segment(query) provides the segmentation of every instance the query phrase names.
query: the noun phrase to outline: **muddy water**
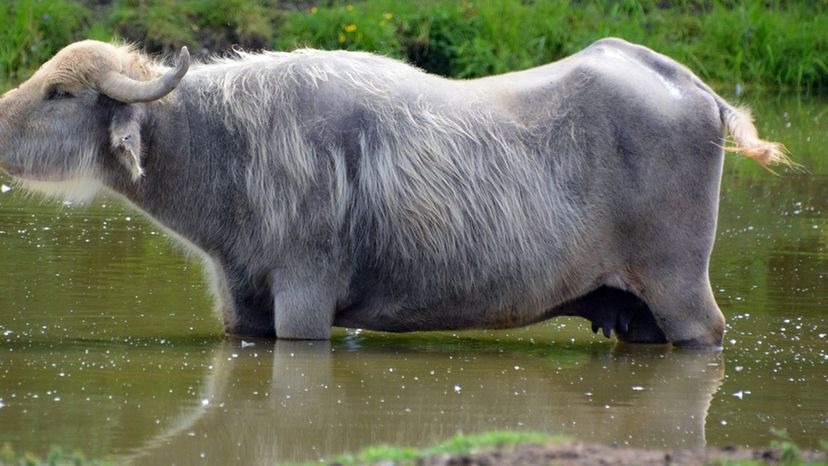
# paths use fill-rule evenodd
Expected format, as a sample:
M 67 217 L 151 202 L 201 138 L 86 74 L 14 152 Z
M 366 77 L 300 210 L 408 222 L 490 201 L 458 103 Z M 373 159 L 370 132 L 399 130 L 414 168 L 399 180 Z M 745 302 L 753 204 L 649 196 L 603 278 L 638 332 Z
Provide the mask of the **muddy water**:
M 753 103 L 763 133 L 786 144 L 809 171 L 774 177 L 749 162 L 729 157 L 725 166 L 718 238 L 710 272 L 717 298 L 729 321 L 725 350 L 719 354 L 624 346 L 591 334 L 587 321 L 560 319 L 514 331 L 395 335 L 338 331 L 331 342 L 319 343 L 224 340 L 207 298 L 199 264 L 185 256 L 140 215 L 103 196 L 84 209 L 28 197 L 15 188 L 0 193 L 0 442 L 41 454 L 52 445 L 135 464 L 248 464 L 311 460 L 377 443 L 424 445 L 456 434 L 498 429 L 542 431 L 635 446 L 768 445 L 772 428 L 785 429 L 803 446 L 815 448 L 828 434 L 828 167 L 828 107 L 825 100 L 769 99 Z

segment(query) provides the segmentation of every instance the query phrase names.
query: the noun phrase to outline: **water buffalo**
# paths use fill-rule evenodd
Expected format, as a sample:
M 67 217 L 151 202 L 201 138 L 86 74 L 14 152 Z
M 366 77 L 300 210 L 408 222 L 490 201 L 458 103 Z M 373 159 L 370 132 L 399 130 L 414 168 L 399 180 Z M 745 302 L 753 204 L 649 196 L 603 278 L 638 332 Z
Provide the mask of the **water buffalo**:
M 246 54 L 190 66 L 186 47 L 172 69 L 127 46 L 85 41 L 66 46 L 27 81 L 0 99 L 0 167 L 29 188 L 52 195 L 90 197 L 103 186 L 142 210 L 177 238 L 203 254 L 227 334 L 295 339 L 327 339 L 333 325 L 390 331 L 516 327 L 561 315 L 580 315 L 626 342 L 672 343 L 682 347 L 720 347 L 725 323 L 711 291 L 707 268 L 714 239 L 725 134 L 731 136 L 734 150 L 765 165 L 787 161 L 779 145 L 759 139 L 748 112 L 731 106 L 683 66 L 651 50 L 616 39 L 604 39 L 569 57 L 543 67 L 463 82 L 435 76 L 395 60 L 366 53 L 308 50 L 285 53 Z

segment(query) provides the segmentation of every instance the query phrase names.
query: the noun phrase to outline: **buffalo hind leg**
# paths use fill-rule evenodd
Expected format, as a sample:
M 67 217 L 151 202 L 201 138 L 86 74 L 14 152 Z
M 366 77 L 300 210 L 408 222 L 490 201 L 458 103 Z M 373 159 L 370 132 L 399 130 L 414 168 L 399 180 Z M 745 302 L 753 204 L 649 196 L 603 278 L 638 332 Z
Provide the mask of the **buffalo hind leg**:
M 274 326 L 276 338 L 284 339 L 326 340 L 330 338 L 335 306 L 335 292 L 333 287 L 335 280 L 325 280 L 325 274 L 301 271 L 283 271 L 271 273 L 271 290 L 273 298 Z
M 704 348 L 708 349 L 721 347 L 725 328 L 725 319 L 715 301 L 706 272 L 689 276 L 685 271 L 662 272 L 644 277 L 642 297 L 651 310 L 659 326 L 672 344 L 682 348 Z

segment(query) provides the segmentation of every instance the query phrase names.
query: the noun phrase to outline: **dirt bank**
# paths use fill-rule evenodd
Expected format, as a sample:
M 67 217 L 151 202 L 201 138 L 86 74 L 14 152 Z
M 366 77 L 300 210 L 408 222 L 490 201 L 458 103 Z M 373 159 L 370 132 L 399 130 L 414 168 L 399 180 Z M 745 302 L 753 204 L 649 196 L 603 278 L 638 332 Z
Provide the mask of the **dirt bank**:
M 608 446 L 578 442 L 564 442 L 544 444 L 526 444 L 511 448 L 486 450 L 464 455 L 453 455 L 445 454 L 417 460 L 416 465 L 431 466 L 478 465 L 483 466 L 506 465 L 564 465 L 585 466 L 604 465 L 608 466 L 703 465 L 719 464 L 726 461 L 753 460 L 760 464 L 807 464 L 814 462 L 825 464 L 826 459 L 824 454 L 815 452 L 798 452 L 803 461 L 786 462 L 782 451 L 767 448 L 749 449 L 731 447 L 681 450 L 641 449 Z

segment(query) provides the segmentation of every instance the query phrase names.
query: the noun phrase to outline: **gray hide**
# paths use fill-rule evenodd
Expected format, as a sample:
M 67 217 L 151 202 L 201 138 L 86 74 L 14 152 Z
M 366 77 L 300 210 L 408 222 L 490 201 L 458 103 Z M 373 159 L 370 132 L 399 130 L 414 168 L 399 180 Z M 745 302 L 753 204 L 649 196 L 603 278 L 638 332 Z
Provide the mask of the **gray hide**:
M 67 181 L 56 184 L 33 181 L 74 180 L 72 187 L 97 182 L 116 192 L 203 254 L 228 334 L 301 339 L 328 339 L 332 325 L 391 331 L 518 327 L 560 315 L 580 315 L 624 341 L 674 344 L 689 347 L 719 347 L 725 321 L 714 300 L 708 277 L 708 262 L 714 239 L 725 130 L 745 149 L 777 157 L 776 146 L 758 139 L 747 114 L 728 105 L 681 65 L 650 50 L 608 38 L 571 57 L 539 68 L 476 80 L 456 81 L 433 76 L 395 60 L 363 53 L 307 50 L 250 55 L 193 66 L 171 94 L 149 103 L 121 103 L 79 80 L 69 97 L 41 94 L 65 51 L 46 64 L 34 78 L 0 100 L 0 165 L 33 188 L 64 195 Z M 135 52 L 107 45 L 124 57 L 147 60 Z M 166 69 L 151 63 L 143 67 L 154 77 Z

